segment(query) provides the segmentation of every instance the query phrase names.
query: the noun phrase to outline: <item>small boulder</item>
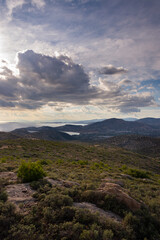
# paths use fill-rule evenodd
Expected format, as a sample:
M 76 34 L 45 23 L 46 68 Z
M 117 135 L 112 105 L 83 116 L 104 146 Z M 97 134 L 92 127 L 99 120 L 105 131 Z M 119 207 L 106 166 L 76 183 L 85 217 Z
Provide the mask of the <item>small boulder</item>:
M 103 181 L 102 184 L 105 184 L 106 182 L 113 183 L 120 185 L 122 187 L 124 187 L 124 182 L 122 180 L 109 178 L 106 178 L 101 181 Z
M 135 211 L 139 209 L 140 209 L 141 205 L 140 203 L 131 197 L 126 193 L 125 193 L 123 188 L 119 185 L 114 183 L 111 183 L 107 182 L 100 186 L 101 187 L 97 190 L 102 193 L 102 192 L 106 194 L 111 194 L 109 195 L 115 196 L 116 199 L 120 202 L 121 202 L 127 206 L 130 210 Z

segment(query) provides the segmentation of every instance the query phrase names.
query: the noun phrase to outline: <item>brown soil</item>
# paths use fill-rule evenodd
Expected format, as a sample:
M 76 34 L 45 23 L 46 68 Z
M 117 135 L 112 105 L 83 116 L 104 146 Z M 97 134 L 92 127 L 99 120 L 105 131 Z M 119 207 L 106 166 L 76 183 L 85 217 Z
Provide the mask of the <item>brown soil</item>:
M 17 174 L 13 172 L 0 172 L 0 178 L 6 180 L 7 182 L 7 183 L 11 184 L 12 183 L 16 183 L 17 181 Z

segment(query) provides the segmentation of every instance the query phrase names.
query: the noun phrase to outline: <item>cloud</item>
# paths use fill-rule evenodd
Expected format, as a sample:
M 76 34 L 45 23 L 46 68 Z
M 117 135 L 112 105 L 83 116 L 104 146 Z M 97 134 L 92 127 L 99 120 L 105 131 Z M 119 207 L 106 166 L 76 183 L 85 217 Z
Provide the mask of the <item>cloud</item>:
M 37 100 L 51 101 L 70 102 L 75 103 L 84 104 L 89 101 L 92 97 L 96 97 L 97 92 L 96 88 L 90 85 L 88 75 L 84 71 L 83 67 L 79 64 L 75 64 L 70 58 L 66 56 L 52 57 L 40 54 L 35 53 L 31 50 L 26 51 L 26 52 L 18 54 L 18 62 L 17 67 L 19 70 L 19 76 L 21 80 L 22 88 L 25 88 L 25 92 L 23 92 L 23 96 L 28 99 Z
M 109 81 L 102 79 L 100 79 L 100 87 L 105 90 L 104 91 L 103 96 L 95 102 L 95 105 L 103 106 L 107 106 L 107 108 L 114 112 L 116 111 L 124 113 L 136 112 L 140 112 L 142 108 L 151 106 L 154 107 L 158 107 L 158 105 L 155 101 L 154 97 L 152 96 L 150 92 L 137 92 L 136 85 L 130 81 L 125 79 L 117 83 Z M 125 83 L 131 85 L 131 88 L 127 89 L 124 87 Z
M 127 79 L 124 79 L 120 81 L 119 84 L 119 85 L 123 85 L 121 86 L 126 85 L 133 85 L 134 84 L 131 80 Z
M 27 51 L 17 53 L 17 62 L 16 67 L 18 75 L 14 73 L 13 69 L 9 64 L 4 62 L 0 70 L 0 107 L 3 108 L 30 109 L 29 110 L 42 108 L 42 107 L 47 105 L 51 107 L 56 107 L 59 111 L 66 105 L 75 106 L 104 106 L 110 109 L 118 110 L 122 112 L 132 112 L 130 111 L 139 112 L 141 107 L 156 106 L 154 98 L 148 93 L 133 93 L 132 89 L 125 89 L 123 86 L 131 83 L 131 81 L 125 79 L 117 83 L 99 78 L 99 85 L 92 85 L 88 74 L 84 70 L 82 65 L 74 63 L 70 57 L 63 55 L 57 56 L 49 56 L 35 52 L 31 50 L 25 50 Z
M 22 6 L 25 2 L 25 0 L 7 0 L 6 2 L 8 9 L 8 15 L 12 15 L 12 13 L 15 8 L 22 7 Z
M 32 0 L 32 4 L 36 6 L 38 8 L 43 8 L 45 5 L 45 1 L 43 0 Z
M 16 66 L 20 75 L 15 76 L 12 70 L 5 66 L 1 67 L 0 90 L 0 95 L 7 101 L 12 101 L 12 106 L 23 108 L 32 109 L 39 108 L 46 104 L 49 104 L 53 102 L 60 102 L 76 104 L 80 105 L 89 103 L 90 99 L 96 98 L 99 93 L 99 89 L 94 86 L 90 85 L 90 80 L 88 75 L 84 71 L 82 66 L 73 62 L 70 58 L 66 56 L 52 57 L 36 53 L 31 50 L 26 50 L 28 51 L 18 53 L 17 56 L 18 61 Z M 3 108 L 6 104 L 0 104 Z
M 44 7 L 45 5 L 45 1 L 43 0 L 28 0 L 30 1 L 22 0 L 6 0 L 6 5 L 8 10 L 8 14 L 7 12 L 9 19 L 10 20 L 11 20 L 13 16 L 12 15 L 15 10 L 18 12 L 18 10 L 22 8 L 23 6 L 26 10 L 28 8 L 26 7 L 28 3 L 32 4 L 32 6 L 38 8 L 36 9 L 40 9 Z
M 151 106 L 158 107 L 158 106 L 155 102 L 154 98 L 151 94 L 146 92 L 147 93 L 139 93 L 132 95 L 124 96 L 123 101 L 122 100 L 117 108 L 121 111 L 120 112 L 126 113 L 133 112 L 140 112 L 140 108 Z
M 128 70 L 122 67 L 117 67 L 117 68 L 112 65 L 108 65 L 104 67 L 99 70 L 99 73 L 102 74 L 107 75 L 122 74 L 127 72 Z

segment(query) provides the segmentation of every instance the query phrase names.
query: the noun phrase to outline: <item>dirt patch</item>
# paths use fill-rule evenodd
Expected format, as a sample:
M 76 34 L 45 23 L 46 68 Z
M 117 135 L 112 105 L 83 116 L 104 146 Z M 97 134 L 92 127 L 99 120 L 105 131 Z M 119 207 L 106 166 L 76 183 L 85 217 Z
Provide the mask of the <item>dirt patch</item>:
M 23 214 L 27 213 L 31 206 L 33 206 L 35 204 L 35 200 L 32 196 L 35 191 L 31 189 L 29 183 L 26 183 L 22 184 L 14 184 L 6 186 L 6 190 L 8 197 L 8 201 L 13 203 L 14 205 L 15 203 L 16 209 L 17 211 L 23 213 Z
M 6 180 L 8 184 L 15 183 L 17 182 L 17 174 L 13 172 L 0 172 L 0 178 Z
M 50 182 L 52 186 L 57 186 L 55 185 L 63 186 L 69 188 L 73 186 L 79 186 L 80 184 L 76 182 L 63 180 L 56 180 L 46 177 L 45 179 L 49 182 Z
M 7 145 L 2 145 L 4 146 L 0 147 L 0 150 L 4 149 L 8 149 L 10 147 Z
M 94 204 L 93 204 L 86 202 L 82 202 L 80 203 L 76 202 L 72 205 L 78 208 L 82 208 L 87 209 L 93 213 L 100 213 L 98 214 L 102 217 L 106 217 L 104 218 L 110 219 L 117 222 L 122 222 L 122 218 L 118 215 L 110 211 L 104 211 L 103 209 L 99 208 Z

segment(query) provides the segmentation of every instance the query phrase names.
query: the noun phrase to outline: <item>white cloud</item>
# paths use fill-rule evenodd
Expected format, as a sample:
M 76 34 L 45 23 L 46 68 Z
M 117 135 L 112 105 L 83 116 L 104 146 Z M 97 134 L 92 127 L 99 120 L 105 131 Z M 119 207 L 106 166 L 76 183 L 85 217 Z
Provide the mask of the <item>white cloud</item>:
M 45 5 L 45 1 L 43 0 L 32 0 L 32 4 L 36 6 L 38 8 L 43 8 Z
M 124 83 L 126 84 L 130 83 L 129 80 L 125 80 L 121 81 L 121 84 L 103 79 L 99 78 L 99 85 L 92 85 L 88 74 L 84 71 L 83 66 L 75 63 L 69 57 L 62 55 L 53 57 L 37 53 L 31 50 L 28 50 L 23 52 L 19 52 L 17 56 L 18 60 L 16 67 L 19 72 L 18 76 L 15 75 L 9 64 L 3 62 L 4 66 L 1 67 L 0 88 L 0 106 L 4 108 L 11 107 L 9 108 L 30 109 L 37 109 L 47 105 L 51 107 L 52 105 L 57 111 L 63 109 L 65 105 L 84 106 L 105 106 L 109 109 L 113 109 L 116 111 L 127 112 L 139 112 L 141 107 L 156 106 L 153 96 L 147 92 L 139 93 L 134 93 L 133 89 L 124 88 Z
M 8 9 L 8 14 L 11 15 L 12 15 L 12 13 L 15 8 L 22 7 L 22 6 L 25 2 L 25 0 L 7 0 L 6 2 Z

